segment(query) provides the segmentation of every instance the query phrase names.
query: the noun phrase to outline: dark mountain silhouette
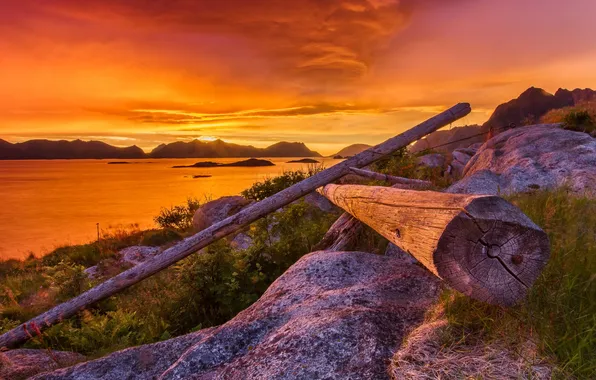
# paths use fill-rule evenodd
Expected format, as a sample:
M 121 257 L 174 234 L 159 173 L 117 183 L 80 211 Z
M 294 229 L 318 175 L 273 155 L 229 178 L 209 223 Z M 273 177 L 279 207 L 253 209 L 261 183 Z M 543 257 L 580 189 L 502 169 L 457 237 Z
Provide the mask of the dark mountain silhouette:
M 114 159 L 153 158 L 214 158 L 237 157 L 320 157 L 319 153 L 310 150 L 302 143 L 279 142 L 264 149 L 228 143 L 221 140 L 206 142 L 195 140 L 188 142 L 176 142 L 169 144 L 161 144 L 153 149 L 151 153 L 147 154 L 140 148 L 136 146 L 122 148 L 113 146 L 99 141 L 84 141 L 78 140 L 70 141 L 32 140 L 21 143 L 11 143 L 0 139 L 0 159 L 8 160 L 31 159 Z
M 456 127 L 449 130 L 438 131 L 415 143 L 409 150 L 415 152 L 442 145 L 434 150 L 450 152 L 458 148 L 467 147 L 475 143 L 485 141 L 488 134 L 492 127 L 494 135 L 500 133 L 514 126 L 518 126 L 532 124 L 540 122 L 541 117 L 552 110 L 571 106 L 575 106 L 587 101 L 596 101 L 596 91 L 589 89 L 576 89 L 572 90 L 560 89 L 553 95 L 540 88 L 531 87 L 525 91 L 517 98 L 497 106 L 488 121 L 481 126 L 472 126 Z M 461 141 L 456 141 L 482 133 L 485 134 Z
M 572 90 L 560 89 L 553 95 L 540 88 L 531 87 L 525 91 L 517 98 L 498 106 L 489 119 L 483 126 L 483 131 L 487 131 L 491 128 L 495 129 L 502 128 L 506 128 L 514 123 L 516 126 L 534 124 L 539 122 L 541 117 L 551 110 L 570 106 L 574 106 L 586 101 L 596 100 L 596 91 L 589 89 L 578 89 Z
M 419 152 L 428 149 L 436 150 L 437 151 L 450 152 L 461 147 L 466 147 L 470 145 L 484 140 L 484 135 L 472 137 L 481 133 L 481 126 L 477 125 L 470 125 L 472 126 L 455 127 L 449 130 L 443 130 L 432 133 L 422 140 L 419 140 L 408 149 L 412 152 Z
M 78 140 L 70 141 L 62 140 L 58 141 L 42 140 L 32 140 L 21 143 L 13 144 L 0 139 L 0 159 L 91 159 L 114 158 L 122 159 L 137 158 L 143 158 L 146 156 L 142 149 L 136 146 L 120 148 L 98 141 L 84 141 Z
M 335 157 L 350 157 L 362 152 L 363 151 L 371 147 L 371 145 L 365 144 L 352 144 L 342 149 L 338 152 L 330 156 Z
M 162 144 L 154 149 L 148 156 L 155 158 L 210 158 L 233 157 L 320 157 L 319 153 L 309 150 L 304 143 L 300 143 L 280 142 L 263 149 L 254 147 L 228 143 L 221 140 L 217 140 L 210 142 L 205 142 L 197 140 L 187 142 L 175 142 L 166 145 Z

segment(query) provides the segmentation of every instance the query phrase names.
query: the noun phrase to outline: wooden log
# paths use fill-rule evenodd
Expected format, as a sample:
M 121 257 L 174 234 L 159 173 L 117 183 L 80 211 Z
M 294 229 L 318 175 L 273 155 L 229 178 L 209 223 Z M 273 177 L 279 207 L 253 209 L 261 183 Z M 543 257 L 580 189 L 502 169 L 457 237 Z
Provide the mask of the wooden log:
M 362 223 L 347 212 L 344 212 L 329 229 L 319 243 L 315 246 L 315 250 L 320 251 L 324 250 L 329 251 L 346 251 L 352 249 L 356 244 L 359 236 L 363 229 Z M 411 185 L 403 184 L 394 184 L 391 188 L 397 188 L 408 189 Z
M 549 242 L 546 234 L 516 207 L 499 197 L 493 196 L 457 194 L 396 189 L 387 187 L 352 185 L 330 185 L 318 190 L 328 199 L 416 258 L 431 271 L 457 290 L 473 298 L 491 303 L 509 306 L 523 298 L 544 267 L 549 257 Z
M 355 244 L 363 228 L 362 223 L 347 212 L 343 213 L 329 229 L 325 235 L 315 247 L 317 251 L 323 250 L 332 251 L 343 251 L 350 250 Z
M 432 186 L 432 184 L 430 181 L 414 179 L 389 175 L 362 169 L 352 167 L 350 170 L 353 173 L 362 177 L 369 178 L 376 180 L 388 182 L 392 184 L 398 184 L 407 185 L 413 188 L 428 188 Z
M 68 318 L 92 304 L 115 294 L 155 274 L 216 241 L 241 229 L 251 223 L 298 199 L 324 185 L 340 178 L 348 173 L 350 167 L 364 167 L 425 136 L 430 133 L 467 115 L 471 110 L 469 103 L 460 103 L 407 131 L 356 155 L 351 158 L 318 173 L 270 197 L 258 202 L 194 235 L 187 238 L 161 253 L 136 266 L 121 273 L 101 284 L 62 304 L 58 305 L 46 312 L 24 323 L 0 336 L 0 347 L 13 347 L 27 340 L 36 333 L 36 329 L 42 330 L 64 319 Z

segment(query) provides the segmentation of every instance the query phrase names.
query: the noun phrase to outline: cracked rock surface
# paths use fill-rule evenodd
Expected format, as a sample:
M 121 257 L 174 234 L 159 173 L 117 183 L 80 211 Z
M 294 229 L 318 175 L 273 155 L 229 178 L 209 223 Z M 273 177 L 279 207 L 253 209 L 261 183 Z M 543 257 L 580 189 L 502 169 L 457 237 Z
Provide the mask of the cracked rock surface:
M 435 301 L 439 291 L 439 280 L 421 267 L 390 257 L 361 252 L 335 252 L 321 251 L 306 255 L 275 281 L 257 302 L 224 325 L 155 344 L 130 348 L 99 359 L 39 376 L 38 379 L 145 379 L 149 378 L 176 379 L 381 379 L 387 378 L 389 360 L 402 342 L 405 335 L 423 321 L 425 311 Z

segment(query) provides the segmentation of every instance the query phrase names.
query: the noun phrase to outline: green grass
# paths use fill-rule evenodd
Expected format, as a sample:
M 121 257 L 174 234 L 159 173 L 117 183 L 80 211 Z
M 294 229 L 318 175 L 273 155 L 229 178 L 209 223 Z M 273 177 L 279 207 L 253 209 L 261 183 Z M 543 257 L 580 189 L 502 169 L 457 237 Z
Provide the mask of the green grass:
M 524 301 L 512 308 L 502 308 L 475 301 L 452 291 L 447 291 L 443 298 L 446 308 L 446 314 L 453 330 L 460 332 L 453 338 L 461 339 L 461 330 L 472 336 L 480 334 L 484 339 L 505 342 L 514 348 L 531 340 L 536 344 L 541 354 L 551 359 L 558 368 L 557 377 L 592 378 L 596 377 L 596 200 L 571 196 L 563 189 L 557 191 L 515 196 L 509 199 L 547 232 L 551 245 L 551 256 L 548 264 Z
M 94 358 L 130 346 L 154 342 L 200 329 L 224 323 L 256 301 L 272 282 L 303 255 L 312 251 L 337 216 L 326 213 L 303 202 L 297 202 L 255 223 L 245 232 L 253 238 L 253 245 L 245 251 L 235 251 L 225 239 L 208 246 L 206 254 L 192 256 L 128 289 L 85 310 L 78 315 L 54 326 L 25 344 L 29 348 L 46 348 L 78 352 Z M 117 251 L 127 246 L 140 244 L 167 245 L 191 232 L 166 229 L 143 231 L 134 228 L 127 231 L 119 230 L 107 235 L 98 243 L 62 247 L 42 258 L 31 257 L 24 261 L 11 260 L 0 263 L 0 333 L 7 331 L 48 309 L 85 291 L 103 279 L 91 281 L 82 273 L 85 267 L 97 264 L 106 269 L 107 276 L 112 276 L 123 270 L 116 259 Z M 168 220 L 188 220 L 191 210 L 188 203 L 160 215 L 172 215 L 172 210 L 180 215 Z
M 563 123 L 563 128 L 574 131 L 583 132 L 590 134 L 594 137 L 596 137 L 596 101 L 592 102 L 585 102 L 573 107 L 568 107 L 552 110 L 542 117 L 541 121 L 544 123 Z

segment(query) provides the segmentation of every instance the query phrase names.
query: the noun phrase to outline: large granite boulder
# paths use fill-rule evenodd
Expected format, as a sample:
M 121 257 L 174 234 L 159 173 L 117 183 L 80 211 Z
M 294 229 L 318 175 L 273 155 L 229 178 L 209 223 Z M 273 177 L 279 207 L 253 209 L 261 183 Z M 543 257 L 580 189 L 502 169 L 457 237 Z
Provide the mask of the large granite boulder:
M 0 354 L 0 379 L 15 380 L 26 379 L 38 374 L 64 367 L 71 366 L 86 359 L 83 355 L 77 353 L 61 351 L 52 351 L 37 349 L 14 349 Z
M 556 125 L 545 124 L 514 128 L 496 136 L 482 146 L 465 167 L 463 179 L 450 187 L 447 192 L 458 193 L 507 194 L 553 188 L 565 185 L 574 193 L 594 195 L 596 191 L 596 139 L 584 133 L 565 130 Z
M 398 259 L 361 252 L 333 252 L 321 251 L 306 255 L 275 281 L 257 302 L 224 325 L 155 344 L 132 348 L 112 354 L 106 357 L 43 375 L 40 379 L 144 379 L 151 378 L 174 379 L 388 379 L 388 363 L 407 332 L 422 322 L 427 308 L 434 302 L 439 291 L 439 280 L 424 269 Z
M 135 266 L 162 252 L 162 247 L 144 246 L 138 245 L 140 246 L 131 246 L 123 249 L 118 252 L 117 262 L 113 264 L 120 268 L 125 267 Z M 104 266 L 103 268 L 101 264 L 84 269 L 84 273 L 92 280 L 100 278 L 106 275 Z
M 457 177 L 461 177 L 463 173 L 465 167 L 472 157 L 477 153 L 477 149 L 470 147 L 466 148 L 460 148 L 455 150 L 451 153 L 452 157 L 452 160 L 450 164 L 450 173 Z
M 442 154 L 438 153 L 432 153 L 417 158 L 417 162 L 419 165 L 431 168 L 443 167 L 445 163 L 445 158 Z
M 251 201 L 241 196 L 226 196 L 203 204 L 195 213 L 193 217 L 193 226 L 196 231 L 201 231 L 222 220 L 238 212 L 251 203 Z

